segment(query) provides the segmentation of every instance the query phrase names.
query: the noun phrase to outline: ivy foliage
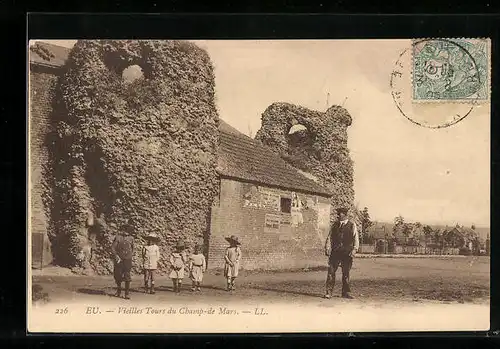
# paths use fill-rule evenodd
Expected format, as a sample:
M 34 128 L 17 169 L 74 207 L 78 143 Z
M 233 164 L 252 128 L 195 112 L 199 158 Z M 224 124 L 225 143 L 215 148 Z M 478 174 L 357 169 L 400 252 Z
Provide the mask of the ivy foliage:
M 210 207 L 218 189 L 216 166 L 218 134 L 218 118 L 215 102 L 213 66 L 207 53 L 192 43 L 180 41 L 130 40 L 83 40 L 76 43 L 69 55 L 59 87 L 60 96 L 56 114 L 63 115 L 57 123 L 53 158 L 57 160 L 53 214 L 56 239 L 65 253 L 59 253 L 59 264 L 72 265 L 78 264 L 78 255 L 88 240 L 89 228 L 87 224 L 89 215 L 106 217 L 106 224 L 115 223 L 119 230 L 128 229 L 141 244 L 141 237 L 152 232 L 159 234 L 162 256 L 158 269 L 166 271 L 171 247 L 180 239 L 190 244 L 203 240 L 209 232 Z M 95 238 L 91 263 L 92 269 L 102 274 L 111 271 L 110 245 L 115 232 L 103 229 Z M 141 67 L 143 76 L 133 81 L 122 78 L 122 72 L 133 64 Z M 137 248 L 133 266 L 139 271 L 142 262 Z
M 262 127 L 256 134 L 256 139 L 282 156 L 282 158 L 297 168 L 315 175 L 325 187 L 329 188 L 334 194 L 331 200 L 332 206 L 331 221 L 335 220 L 336 216 L 335 209 L 341 207 L 354 208 L 354 200 L 353 177 L 354 173 L 353 162 L 350 156 L 347 142 L 348 138 L 347 129 L 352 124 L 352 119 L 347 110 L 339 106 L 332 106 L 325 112 L 316 111 L 288 103 L 273 103 L 262 114 Z M 301 124 L 301 131 L 289 134 L 292 127 Z

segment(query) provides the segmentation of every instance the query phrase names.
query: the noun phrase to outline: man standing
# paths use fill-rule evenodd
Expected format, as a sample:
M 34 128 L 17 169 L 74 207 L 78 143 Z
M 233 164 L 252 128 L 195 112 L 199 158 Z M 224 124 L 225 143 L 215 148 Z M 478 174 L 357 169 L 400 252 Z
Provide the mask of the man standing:
M 117 287 L 116 297 L 121 297 L 122 285 L 123 280 L 125 283 L 125 299 L 130 299 L 129 293 L 130 287 L 132 262 L 134 246 L 134 240 L 129 231 L 129 226 L 125 229 L 122 229 L 116 236 L 112 244 L 112 250 L 114 261 L 114 277 Z M 112 223 L 110 225 L 111 229 L 116 230 L 116 225 Z
M 325 253 L 329 258 L 329 265 L 326 284 L 326 291 L 325 298 L 330 299 L 332 295 L 335 282 L 335 274 L 340 264 L 342 271 L 342 297 L 352 299 L 350 292 L 349 276 L 354 257 L 359 247 L 359 237 L 356 225 L 347 218 L 348 209 L 344 208 L 337 209 L 338 221 L 334 223 L 331 229 L 325 245 Z

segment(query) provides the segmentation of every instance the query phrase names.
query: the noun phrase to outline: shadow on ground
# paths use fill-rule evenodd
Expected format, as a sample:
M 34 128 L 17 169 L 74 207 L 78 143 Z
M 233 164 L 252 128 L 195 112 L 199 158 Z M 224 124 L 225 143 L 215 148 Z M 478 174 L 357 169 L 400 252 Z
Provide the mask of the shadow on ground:
M 351 286 L 353 293 L 361 298 L 394 299 L 411 298 L 415 300 L 421 299 L 447 302 L 454 301 L 461 303 L 471 302 L 475 300 L 488 298 L 490 293 L 488 285 L 469 283 L 459 283 L 449 278 L 436 278 L 432 279 L 426 278 L 417 278 L 410 280 L 412 281 L 399 278 L 391 279 L 373 279 L 351 280 Z M 294 283 L 284 282 L 263 283 L 259 285 L 250 284 L 247 287 L 259 290 L 284 294 L 295 296 L 322 297 L 318 290 L 324 290 L 324 283 L 317 282 L 295 281 Z M 341 284 L 336 283 L 334 292 L 340 291 Z
M 222 287 L 215 286 L 211 285 L 205 285 L 200 288 L 205 289 L 206 289 L 222 291 L 226 291 L 226 288 Z
M 85 288 L 79 288 L 78 290 L 77 288 L 77 293 L 81 293 L 91 295 L 97 295 L 101 296 L 110 295 L 104 290 L 95 289 Z
M 321 293 L 304 292 L 300 291 L 295 291 L 290 289 L 280 288 L 274 288 L 258 286 L 253 286 L 253 285 L 246 288 L 264 291 L 274 292 L 279 293 L 283 293 L 301 296 L 314 297 L 316 298 L 325 296 Z

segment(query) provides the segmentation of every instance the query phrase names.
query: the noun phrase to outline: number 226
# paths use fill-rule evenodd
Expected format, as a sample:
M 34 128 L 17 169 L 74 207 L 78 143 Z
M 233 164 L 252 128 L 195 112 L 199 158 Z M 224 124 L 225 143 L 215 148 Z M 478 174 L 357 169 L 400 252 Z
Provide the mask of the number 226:
M 55 313 L 58 314 L 68 314 L 68 308 L 66 307 L 62 309 L 59 309 L 61 308 L 56 309 Z

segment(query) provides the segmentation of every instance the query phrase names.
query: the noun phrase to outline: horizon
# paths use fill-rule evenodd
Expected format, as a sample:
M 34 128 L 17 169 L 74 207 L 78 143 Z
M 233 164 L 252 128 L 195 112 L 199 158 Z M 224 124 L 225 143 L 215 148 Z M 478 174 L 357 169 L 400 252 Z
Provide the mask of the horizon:
M 489 110 L 479 108 L 458 124 L 437 131 L 416 127 L 398 113 L 390 97 L 388 82 L 393 63 L 408 40 L 264 40 L 239 41 L 233 40 L 190 40 L 208 51 L 214 66 L 217 106 L 219 117 L 244 134 L 253 136 L 260 128 L 260 116 L 271 103 L 282 101 L 321 111 L 334 104 L 343 105 L 353 117 L 353 125 L 348 129 L 350 154 L 355 166 L 354 179 L 355 201 L 360 208 L 367 207 L 374 222 L 392 223 L 395 216 L 401 215 L 408 221 L 431 225 L 474 225 L 479 228 L 490 228 L 489 148 L 490 140 L 490 117 Z M 33 40 L 29 43 L 40 41 L 71 48 L 77 40 Z
M 424 226 L 426 225 L 433 226 L 453 227 L 457 225 L 470 228 L 473 225 L 474 225 L 477 230 L 477 228 L 482 229 L 491 229 L 490 226 L 481 225 L 475 224 L 468 225 L 457 222 L 453 224 L 433 223 L 418 221 L 406 221 L 405 219 L 405 223 L 408 223 L 413 224 L 419 222 Z M 380 220 L 372 219 L 370 220 L 374 223 L 385 224 L 390 224 L 394 225 L 394 221 L 382 221 Z

